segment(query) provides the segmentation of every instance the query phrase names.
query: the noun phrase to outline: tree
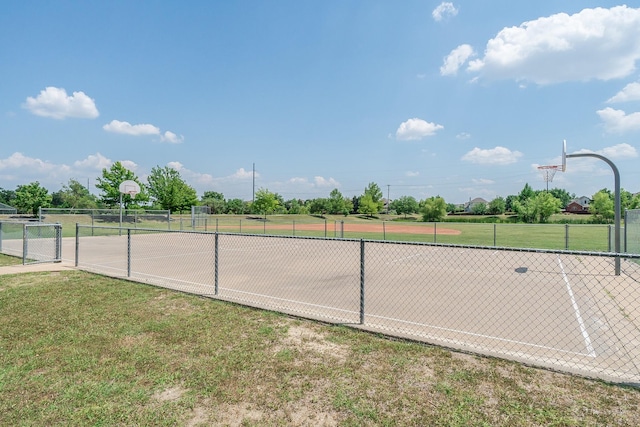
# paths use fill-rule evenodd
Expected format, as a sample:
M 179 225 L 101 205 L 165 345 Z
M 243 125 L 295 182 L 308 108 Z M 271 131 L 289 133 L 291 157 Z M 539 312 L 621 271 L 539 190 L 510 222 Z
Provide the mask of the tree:
M 576 198 L 576 194 L 571 194 L 567 191 L 563 189 L 558 188 L 554 188 L 548 191 L 555 197 L 561 201 L 561 204 L 563 208 L 567 206 L 571 201 L 572 200 Z
M 226 213 L 233 214 L 243 214 L 247 212 L 246 206 L 245 203 L 240 199 L 237 198 L 233 199 L 227 200 L 226 207 Z
M 316 198 L 311 201 L 309 208 L 309 212 L 312 214 L 318 214 L 323 216 L 330 211 L 331 205 L 330 200 L 325 198 Z
M 156 166 L 152 168 L 150 175 L 147 178 L 149 194 L 162 209 L 176 212 L 188 210 L 197 203 L 197 198 L 195 189 L 187 184 L 181 177 L 179 172 L 173 168 L 167 166 L 163 167 Z
M 550 217 L 555 213 L 560 212 L 561 206 L 561 202 L 550 193 L 545 191 L 546 192 L 540 192 L 534 196 L 522 202 L 518 200 L 514 200 L 513 205 L 514 210 L 520 219 L 521 221 L 529 223 L 538 222 L 542 223 L 547 222 Z
M 16 208 L 23 213 L 30 213 L 35 216 L 38 212 L 40 207 L 49 207 L 52 197 L 48 194 L 48 190 L 40 185 L 38 181 L 36 181 L 29 184 L 18 186 L 15 193 L 16 196 L 14 202 Z
M 525 185 L 521 191 L 518 196 L 519 203 L 523 203 L 529 199 L 531 199 L 536 193 L 528 183 L 525 183 Z
M 329 204 L 329 208 L 328 212 L 332 214 L 344 214 L 348 213 L 346 200 L 337 188 L 332 190 L 328 200 Z
M 513 212 L 515 211 L 513 207 L 513 202 L 518 200 L 518 196 L 514 195 L 510 195 L 506 197 L 505 202 L 505 212 Z
M 489 204 L 487 208 L 487 212 L 492 215 L 500 215 L 505 213 L 506 209 L 506 202 L 504 198 L 498 196 L 498 197 L 494 198 Z
M 76 209 L 93 209 L 97 208 L 97 200 L 96 196 L 92 195 L 87 188 L 75 179 L 70 179 L 68 185 L 64 185 L 60 191 L 52 194 L 52 206 L 63 208 Z
M 6 190 L 0 187 L 0 203 L 2 203 L 11 206 L 13 205 L 16 197 L 16 195 L 15 191 L 11 190 Z
M 405 218 L 406 218 L 408 214 L 412 214 L 418 212 L 419 208 L 418 202 L 414 197 L 410 196 L 403 196 L 390 203 L 390 208 L 395 211 L 399 214 L 404 214 Z
M 212 214 L 221 214 L 225 213 L 226 209 L 226 203 L 223 194 L 218 192 L 212 191 L 205 191 L 201 199 L 201 205 L 210 207 Z
M 292 199 L 285 202 L 285 208 L 289 214 L 306 214 L 310 213 L 309 209 L 305 205 L 303 201 L 298 199 Z
M 131 171 L 127 169 L 118 161 L 113 164 L 108 170 L 105 167 L 102 171 L 102 177 L 97 178 L 96 188 L 102 190 L 101 201 L 108 207 L 113 208 L 119 205 L 121 194 L 119 190 L 120 184 L 125 181 L 130 180 L 134 181 L 140 185 L 141 192 L 134 198 L 127 194 L 122 194 L 122 201 L 125 209 L 132 207 L 137 207 L 149 200 L 149 196 L 143 184 L 142 186 L 136 175 Z
M 439 196 L 435 196 L 437 197 L 432 197 L 425 200 L 421 203 L 422 207 L 421 212 L 423 216 L 423 221 L 439 221 L 443 219 L 446 215 L 446 203 L 444 199 Z
M 271 192 L 267 189 L 261 189 L 256 192 L 254 204 L 253 202 L 252 207 L 253 212 L 258 213 L 264 214 L 266 220 L 266 215 L 273 212 L 279 207 L 279 202 L 276 194 Z
M 589 210 L 592 216 L 594 222 L 611 222 L 615 216 L 614 201 L 613 201 L 610 193 L 605 190 L 601 190 L 593 195 L 591 204 L 589 206 Z
M 384 206 L 384 202 L 382 199 L 382 191 L 376 183 L 371 182 L 365 189 L 363 194 L 360 198 L 358 202 L 358 213 L 364 214 L 372 216 L 380 212 Z M 363 206 L 364 203 L 367 206 Z
M 474 203 L 472 207 L 471 212 L 472 214 L 477 215 L 485 215 L 487 211 L 487 204 L 483 203 Z

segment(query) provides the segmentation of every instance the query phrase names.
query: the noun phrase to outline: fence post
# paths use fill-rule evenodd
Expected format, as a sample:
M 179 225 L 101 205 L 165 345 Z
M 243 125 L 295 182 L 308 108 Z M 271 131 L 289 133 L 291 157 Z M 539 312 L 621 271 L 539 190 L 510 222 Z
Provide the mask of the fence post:
M 53 227 L 55 227 L 55 262 L 61 262 L 62 260 L 61 256 L 62 248 L 62 226 L 61 224 L 57 224 Z
M 219 227 L 218 221 L 219 221 L 217 217 L 216 219 L 216 226 L 215 230 L 217 234 L 218 230 L 218 225 Z
M 205 232 L 209 231 L 208 230 L 207 224 L 208 220 L 208 218 L 205 218 L 204 220 Z
M 608 225 L 608 252 L 612 252 L 611 239 L 611 225 Z
M 240 218 L 239 223 L 240 221 L 239 228 L 239 233 L 242 234 L 242 221 Z
M 27 264 L 26 263 L 27 256 L 28 250 L 28 237 L 27 224 L 23 224 L 23 265 Z
M 214 294 L 217 296 L 219 292 L 219 256 L 218 258 L 219 250 L 218 252 L 219 244 L 219 235 L 216 230 L 215 236 L 214 257 Z
M 75 245 L 75 267 L 78 267 L 79 263 L 79 223 L 76 223 Z M 93 224 L 92 226 L 92 236 L 93 234 Z
M 434 222 L 434 229 L 433 242 L 436 243 L 437 243 L 437 222 Z
M 295 236 L 295 220 L 293 220 L 293 236 Z
M 565 224 L 565 250 L 569 250 L 569 224 Z
M 131 278 L 131 229 L 127 227 L 127 277 Z
M 2 253 L 2 247 L 3 229 L 3 223 L 4 222 L 0 221 L 0 253 Z
M 493 225 L 493 245 L 496 246 L 497 246 L 497 241 L 496 237 L 497 233 L 497 225 L 495 222 Z
M 38 222 L 42 222 L 42 207 L 40 207 L 42 206 L 38 207 Z
M 359 321 L 362 326 L 365 321 L 365 243 L 363 238 L 360 241 L 360 317 Z
M 628 210 L 625 209 L 624 220 L 624 253 L 627 253 L 627 232 Z
M 382 222 L 383 226 L 383 240 L 386 240 L 386 225 L 385 221 Z

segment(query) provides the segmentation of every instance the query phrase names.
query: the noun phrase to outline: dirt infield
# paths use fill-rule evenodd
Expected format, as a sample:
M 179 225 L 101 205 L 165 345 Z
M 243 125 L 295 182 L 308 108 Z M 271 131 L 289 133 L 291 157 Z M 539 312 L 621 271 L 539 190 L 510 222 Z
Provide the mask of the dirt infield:
M 429 235 L 433 235 L 435 230 L 435 234 L 440 235 L 460 235 L 461 231 L 457 230 L 437 227 L 430 225 L 421 226 L 415 225 L 402 225 L 390 224 L 385 226 L 386 232 L 395 233 L 410 234 Z M 369 232 L 374 233 L 383 231 L 383 225 L 366 224 L 344 223 L 344 232 Z M 325 224 L 321 223 L 312 224 L 296 223 L 294 229 L 302 231 L 321 231 L 325 230 Z M 266 224 L 266 229 L 275 230 L 288 230 L 292 229 L 292 224 Z M 242 229 L 264 229 L 265 225 L 243 225 Z M 230 226 L 220 225 L 220 230 Z

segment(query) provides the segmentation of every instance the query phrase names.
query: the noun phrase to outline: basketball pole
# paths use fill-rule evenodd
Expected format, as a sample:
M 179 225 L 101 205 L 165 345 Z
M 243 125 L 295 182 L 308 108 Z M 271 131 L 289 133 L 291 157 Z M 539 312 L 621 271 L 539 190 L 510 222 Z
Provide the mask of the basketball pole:
M 621 205 L 620 184 L 620 175 L 618 169 L 614 163 L 607 158 L 601 155 L 593 153 L 579 153 L 575 154 L 567 154 L 565 158 L 588 157 L 595 157 L 607 163 L 612 169 L 614 173 L 615 186 L 614 219 L 614 249 L 617 255 L 619 254 L 621 249 L 620 245 L 621 235 L 621 214 L 620 209 Z M 621 268 L 620 265 L 620 256 L 615 256 L 615 275 L 619 276 Z

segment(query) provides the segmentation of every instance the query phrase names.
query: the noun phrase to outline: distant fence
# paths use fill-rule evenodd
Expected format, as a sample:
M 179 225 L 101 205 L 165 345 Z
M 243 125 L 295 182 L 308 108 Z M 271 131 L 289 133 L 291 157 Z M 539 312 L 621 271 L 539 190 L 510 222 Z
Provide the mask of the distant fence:
M 383 333 L 472 352 L 613 381 L 640 384 L 640 256 L 592 252 L 536 250 L 391 241 L 302 237 L 251 234 L 166 231 L 82 226 L 76 228 L 76 266 L 85 270 L 214 298 Z M 622 274 L 614 275 L 614 260 L 622 258 Z
M 46 224 L 30 222 L 0 221 L 0 253 L 22 258 L 23 264 L 28 264 L 48 262 L 60 262 L 62 258 L 62 226 L 59 224 Z
M 174 218 L 174 224 L 171 229 L 187 231 L 227 232 L 245 234 L 262 234 L 309 237 L 360 238 L 376 240 L 405 241 L 486 246 L 521 247 L 547 249 L 613 252 L 613 225 L 569 224 L 528 224 L 433 222 L 372 221 L 368 223 L 339 220 L 326 220 L 313 217 L 290 219 L 285 215 L 280 216 L 256 217 L 245 216 L 241 217 L 211 216 L 199 219 L 195 227 L 193 220 L 180 217 Z
M 3 203 L 0 203 L 0 214 L 6 214 L 10 215 L 15 214 L 17 213 L 17 209 L 11 206 L 7 205 Z
M 51 223 L 60 223 L 72 228 L 77 223 L 88 225 L 119 225 L 120 221 L 125 225 L 131 224 L 145 228 L 160 226 L 167 229 L 171 229 L 171 214 L 169 210 L 123 209 L 121 212 L 120 209 L 82 209 L 60 208 L 40 208 L 38 216 L 40 222 Z M 152 227 L 149 223 L 156 223 Z

